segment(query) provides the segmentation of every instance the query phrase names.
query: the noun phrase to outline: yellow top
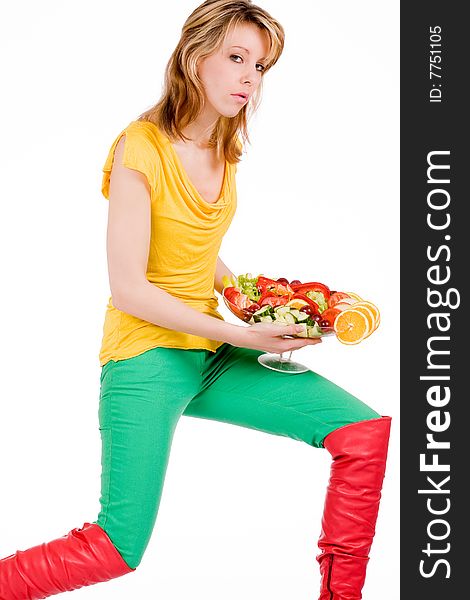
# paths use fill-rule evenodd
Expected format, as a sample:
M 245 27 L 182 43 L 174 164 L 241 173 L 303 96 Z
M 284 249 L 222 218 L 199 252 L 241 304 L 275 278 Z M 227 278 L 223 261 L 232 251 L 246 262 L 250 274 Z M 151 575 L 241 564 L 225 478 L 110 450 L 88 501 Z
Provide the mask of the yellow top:
M 237 201 L 235 179 L 236 165 L 226 161 L 223 183 L 219 199 L 212 205 L 203 199 L 189 179 L 169 138 L 153 123 L 142 121 L 133 121 L 115 138 L 103 168 L 102 191 L 105 198 L 109 200 L 109 184 L 115 148 L 122 135 L 126 133 L 123 165 L 146 175 L 151 191 L 151 236 L 146 276 L 149 281 L 199 311 L 223 320 L 217 309 L 218 301 L 214 291 L 214 281 L 217 259 L 222 239 L 228 229 L 236 210 Z M 121 311 L 114 307 L 110 296 L 106 309 L 101 350 L 99 356 L 101 367 L 111 359 L 116 361 L 132 357 L 158 346 L 186 349 L 203 348 L 214 352 L 223 342 L 165 328 Z

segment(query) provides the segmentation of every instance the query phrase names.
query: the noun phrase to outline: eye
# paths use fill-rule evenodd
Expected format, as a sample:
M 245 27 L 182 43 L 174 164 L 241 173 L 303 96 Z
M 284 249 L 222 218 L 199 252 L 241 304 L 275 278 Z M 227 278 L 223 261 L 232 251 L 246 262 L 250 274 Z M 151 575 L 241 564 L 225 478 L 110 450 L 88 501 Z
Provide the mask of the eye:
M 243 59 L 241 56 L 232 54 L 231 56 L 230 54 L 230 59 L 235 59 L 239 58 L 243 63 Z M 260 63 L 259 63 L 255 66 L 259 67 L 258 66 L 262 68 L 257 70 L 259 70 L 259 72 L 261 72 L 265 71 L 265 66 Z M 233 62 L 238 62 L 236 63 L 240 64 L 242 63 L 236 60 Z

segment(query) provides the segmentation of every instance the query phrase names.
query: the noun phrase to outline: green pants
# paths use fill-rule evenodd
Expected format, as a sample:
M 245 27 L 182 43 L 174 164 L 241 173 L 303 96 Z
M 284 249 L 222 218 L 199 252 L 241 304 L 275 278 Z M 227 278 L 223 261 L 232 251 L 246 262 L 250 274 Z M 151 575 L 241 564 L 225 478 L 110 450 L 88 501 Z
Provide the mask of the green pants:
M 99 409 L 98 413 L 102 443 L 101 508 L 96 521 L 106 532 L 130 568 L 138 567 L 150 539 L 157 515 L 174 431 L 181 415 L 217 420 L 302 441 L 314 447 L 322 448 L 325 436 L 336 428 L 351 423 L 381 416 L 355 397 L 325 378 L 312 371 L 293 375 L 264 368 L 256 361 L 261 351 L 237 347 L 224 343 L 215 353 L 201 349 L 154 348 L 130 359 L 108 362 L 102 367 Z

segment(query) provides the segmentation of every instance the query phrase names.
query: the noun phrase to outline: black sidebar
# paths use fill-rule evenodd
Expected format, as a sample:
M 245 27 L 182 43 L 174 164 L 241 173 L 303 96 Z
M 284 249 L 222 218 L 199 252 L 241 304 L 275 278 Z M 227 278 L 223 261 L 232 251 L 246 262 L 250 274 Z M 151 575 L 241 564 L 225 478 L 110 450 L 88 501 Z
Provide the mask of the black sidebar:
M 470 493 L 466 491 L 470 478 L 470 440 L 469 417 L 470 395 L 464 380 L 465 372 L 470 376 L 470 339 L 468 289 L 470 274 L 470 219 L 467 215 L 470 207 L 469 179 L 470 175 L 470 104 L 468 98 L 470 67 L 470 23 L 464 16 L 465 3 L 429 1 L 401 3 L 401 281 L 401 600 L 450 600 L 454 598 L 470 598 L 470 547 L 469 533 Z

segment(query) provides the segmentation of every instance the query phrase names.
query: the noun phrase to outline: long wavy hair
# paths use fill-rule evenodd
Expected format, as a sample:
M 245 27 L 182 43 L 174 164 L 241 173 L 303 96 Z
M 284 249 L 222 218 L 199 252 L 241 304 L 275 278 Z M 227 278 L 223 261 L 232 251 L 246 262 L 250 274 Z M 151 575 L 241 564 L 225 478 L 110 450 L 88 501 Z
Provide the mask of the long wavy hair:
M 166 67 L 162 96 L 158 103 L 140 115 L 136 120 L 152 122 L 172 140 L 179 138 L 185 141 L 189 139 L 182 133 L 182 129 L 197 118 L 204 105 L 203 84 L 197 74 L 197 65 L 199 60 L 211 55 L 220 49 L 228 33 L 239 24 L 246 23 L 254 24 L 269 35 L 270 47 L 262 76 L 277 62 L 283 52 L 285 35 L 283 27 L 263 9 L 255 5 L 249 0 L 206 0 L 191 13 L 182 29 L 181 37 Z M 263 78 L 257 90 L 248 103 L 233 117 L 220 116 L 211 134 L 208 147 L 216 148 L 217 156 L 222 156 L 231 163 L 238 163 L 243 149 L 239 139 L 239 133 L 244 141 L 250 143 L 248 133 L 247 122 L 256 111 L 261 101 Z

